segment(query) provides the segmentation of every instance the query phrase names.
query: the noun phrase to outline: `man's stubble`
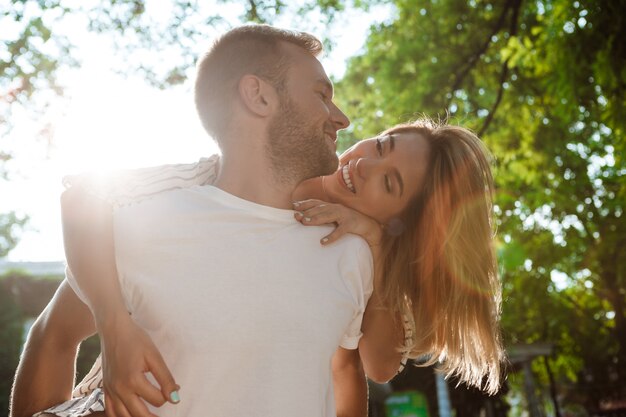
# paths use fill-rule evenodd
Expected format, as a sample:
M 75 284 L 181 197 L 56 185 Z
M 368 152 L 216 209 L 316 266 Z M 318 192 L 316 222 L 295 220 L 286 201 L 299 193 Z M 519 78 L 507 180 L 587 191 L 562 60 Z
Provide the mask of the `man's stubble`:
M 338 159 L 336 154 L 329 148 L 323 126 L 316 126 L 309 120 L 304 112 L 300 110 L 298 105 L 284 91 L 281 95 L 281 112 L 271 121 L 268 129 L 269 141 L 266 149 L 271 162 L 276 180 L 282 184 L 297 184 L 304 180 L 333 173 L 338 168 Z

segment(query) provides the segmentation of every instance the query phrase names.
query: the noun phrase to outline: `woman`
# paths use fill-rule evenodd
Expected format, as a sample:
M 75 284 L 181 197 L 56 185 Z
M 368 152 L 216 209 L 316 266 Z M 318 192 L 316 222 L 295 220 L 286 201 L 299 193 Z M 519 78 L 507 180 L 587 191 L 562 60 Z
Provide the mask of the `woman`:
M 363 319 L 363 337 L 358 349 L 366 364 L 373 364 L 366 372 L 374 380 L 389 380 L 398 368 L 401 353 L 412 358 L 420 358 L 425 365 L 441 362 L 439 366 L 448 375 L 456 375 L 460 380 L 494 393 L 499 386 L 499 369 L 503 354 L 498 330 L 500 293 L 493 243 L 492 199 L 493 185 L 487 153 L 479 139 L 471 132 L 461 127 L 437 125 L 427 120 L 395 126 L 375 138 L 361 141 L 341 155 L 339 168 L 334 175 L 306 180 L 294 192 L 295 217 L 305 225 L 336 224 L 336 229 L 321 241 L 328 245 L 346 233 L 360 234 L 371 247 L 376 267 L 375 289 Z M 113 353 L 107 356 L 107 346 L 119 345 L 119 341 L 108 345 L 117 333 L 102 331 L 104 358 L 114 365 L 122 360 Z M 215 177 L 199 175 L 174 187 L 182 187 L 211 182 Z M 98 373 L 77 388 L 87 395 L 101 377 Z M 106 317 L 114 315 L 111 311 L 123 309 L 123 302 L 100 307 L 104 313 L 95 316 Z M 149 347 L 151 341 L 134 338 L 127 344 L 130 349 Z M 405 342 L 400 346 L 397 329 L 405 322 Z M 157 360 L 149 366 L 167 368 Z M 167 400 L 175 402 L 176 398 L 166 396 Z M 112 283 L 113 291 L 120 290 Z

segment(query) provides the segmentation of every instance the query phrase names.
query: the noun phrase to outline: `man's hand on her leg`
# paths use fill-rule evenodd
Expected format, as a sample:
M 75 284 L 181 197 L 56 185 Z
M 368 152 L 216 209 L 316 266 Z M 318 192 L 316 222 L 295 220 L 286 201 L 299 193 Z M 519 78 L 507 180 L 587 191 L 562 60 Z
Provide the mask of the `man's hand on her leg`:
M 95 326 L 89 309 L 76 295 L 67 282 L 63 282 L 48 305 L 38 318 L 31 328 L 16 374 L 12 393 L 10 417 L 24 417 L 70 399 L 74 381 L 76 356 L 80 342 L 95 332 Z

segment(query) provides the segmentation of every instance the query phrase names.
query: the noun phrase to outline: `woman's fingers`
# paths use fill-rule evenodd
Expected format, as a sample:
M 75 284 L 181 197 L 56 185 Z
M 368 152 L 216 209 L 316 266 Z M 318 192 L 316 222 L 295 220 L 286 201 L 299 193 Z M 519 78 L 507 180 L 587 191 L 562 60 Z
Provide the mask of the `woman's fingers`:
M 132 397 L 128 399 L 125 405 L 129 413 L 133 417 L 158 417 L 149 411 L 145 404 L 140 398 L 136 396 L 132 396 Z
M 131 416 L 127 409 L 121 400 L 114 394 L 107 392 L 105 395 L 105 409 L 108 409 L 107 413 L 113 413 L 112 415 L 116 417 L 131 417 Z
M 295 212 L 295 219 L 306 225 L 319 225 L 335 223 L 339 220 L 337 213 L 332 210 L 319 206 L 313 209 L 310 209 L 304 212 Z
M 321 242 L 324 246 L 335 241 L 347 233 L 355 234 L 364 238 L 370 247 L 379 246 L 383 235 L 381 225 L 375 220 L 353 209 L 344 206 L 340 204 L 329 203 L 319 200 L 306 200 L 294 203 L 295 212 L 294 217 L 300 222 L 305 225 L 313 225 L 334 224 L 336 228 L 333 232 L 322 239 Z
M 158 350 L 156 350 L 149 352 L 150 354 L 146 356 L 147 364 L 151 373 L 152 373 L 161 388 L 161 393 L 165 400 L 175 404 L 180 401 L 178 391 L 180 387 L 176 383 L 170 371 Z M 143 398 L 148 399 L 142 395 Z
M 305 224 L 316 225 L 334 223 L 341 223 L 349 220 L 351 211 L 339 204 L 328 203 L 318 200 L 307 200 L 307 202 L 298 208 L 295 214 L 295 218 Z
M 147 402 L 156 407 L 160 407 L 167 401 L 163 396 L 162 392 L 149 381 L 144 377 L 137 384 L 135 388 L 136 394 L 139 398 L 143 398 Z M 135 414 L 132 415 L 135 417 Z
M 332 243 L 338 240 L 339 239 L 348 232 L 345 228 L 340 225 L 340 226 L 336 227 L 332 232 L 323 238 L 320 241 L 322 245 L 327 245 Z
M 335 224 L 335 229 L 329 234 L 320 240 L 320 244 L 327 245 L 334 242 L 350 231 L 349 225 L 352 220 L 349 215 L 350 213 L 345 210 L 343 206 L 334 204 L 325 204 L 311 204 L 308 209 L 304 209 L 300 212 L 295 212 L 295 218 L 303 224 L 313 226 L 329 224 Z
M 136 390 L 138 394 L 132 394 L 126 395 L 124 399 L 117 395 L 111 393 L 105 390 L 105 414 L 109 417 L 158 417 L 150 412 L 141 398 L 143 398 L 151 404 L 158 407 L 164 404 L 164 400 L 160 391 L 155 387 L 144 377 L 140 383 L 141 387 Z
M 321 200 L 315 199 L 307 199 L 309 200 L 305 200 L 294 202 L 293 203 L 294 210 L 301 211 L 307 210 L 316 206 L 328 204 L 326 202 Z

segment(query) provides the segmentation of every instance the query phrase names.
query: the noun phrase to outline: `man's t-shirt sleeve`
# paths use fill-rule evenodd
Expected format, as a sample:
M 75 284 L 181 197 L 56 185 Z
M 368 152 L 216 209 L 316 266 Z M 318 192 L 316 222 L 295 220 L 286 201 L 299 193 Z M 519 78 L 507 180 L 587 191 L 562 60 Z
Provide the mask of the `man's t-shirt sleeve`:
M 350 250 L 346 250 L 340 261 L 340 270 L 344 280 L 354 298 L 355 311 L 351 322 L 341 341 L 340 346 L 346 349 L 356 349 L 362 335 L 361 326 L 364 312 L 368 301 L 373 291 L 373 259 L 368 245 L 360 238 L 354 237 L 355 244 L 350 246 Z M 356 257 L 354 251 L 354 246 L 357 246 Z

